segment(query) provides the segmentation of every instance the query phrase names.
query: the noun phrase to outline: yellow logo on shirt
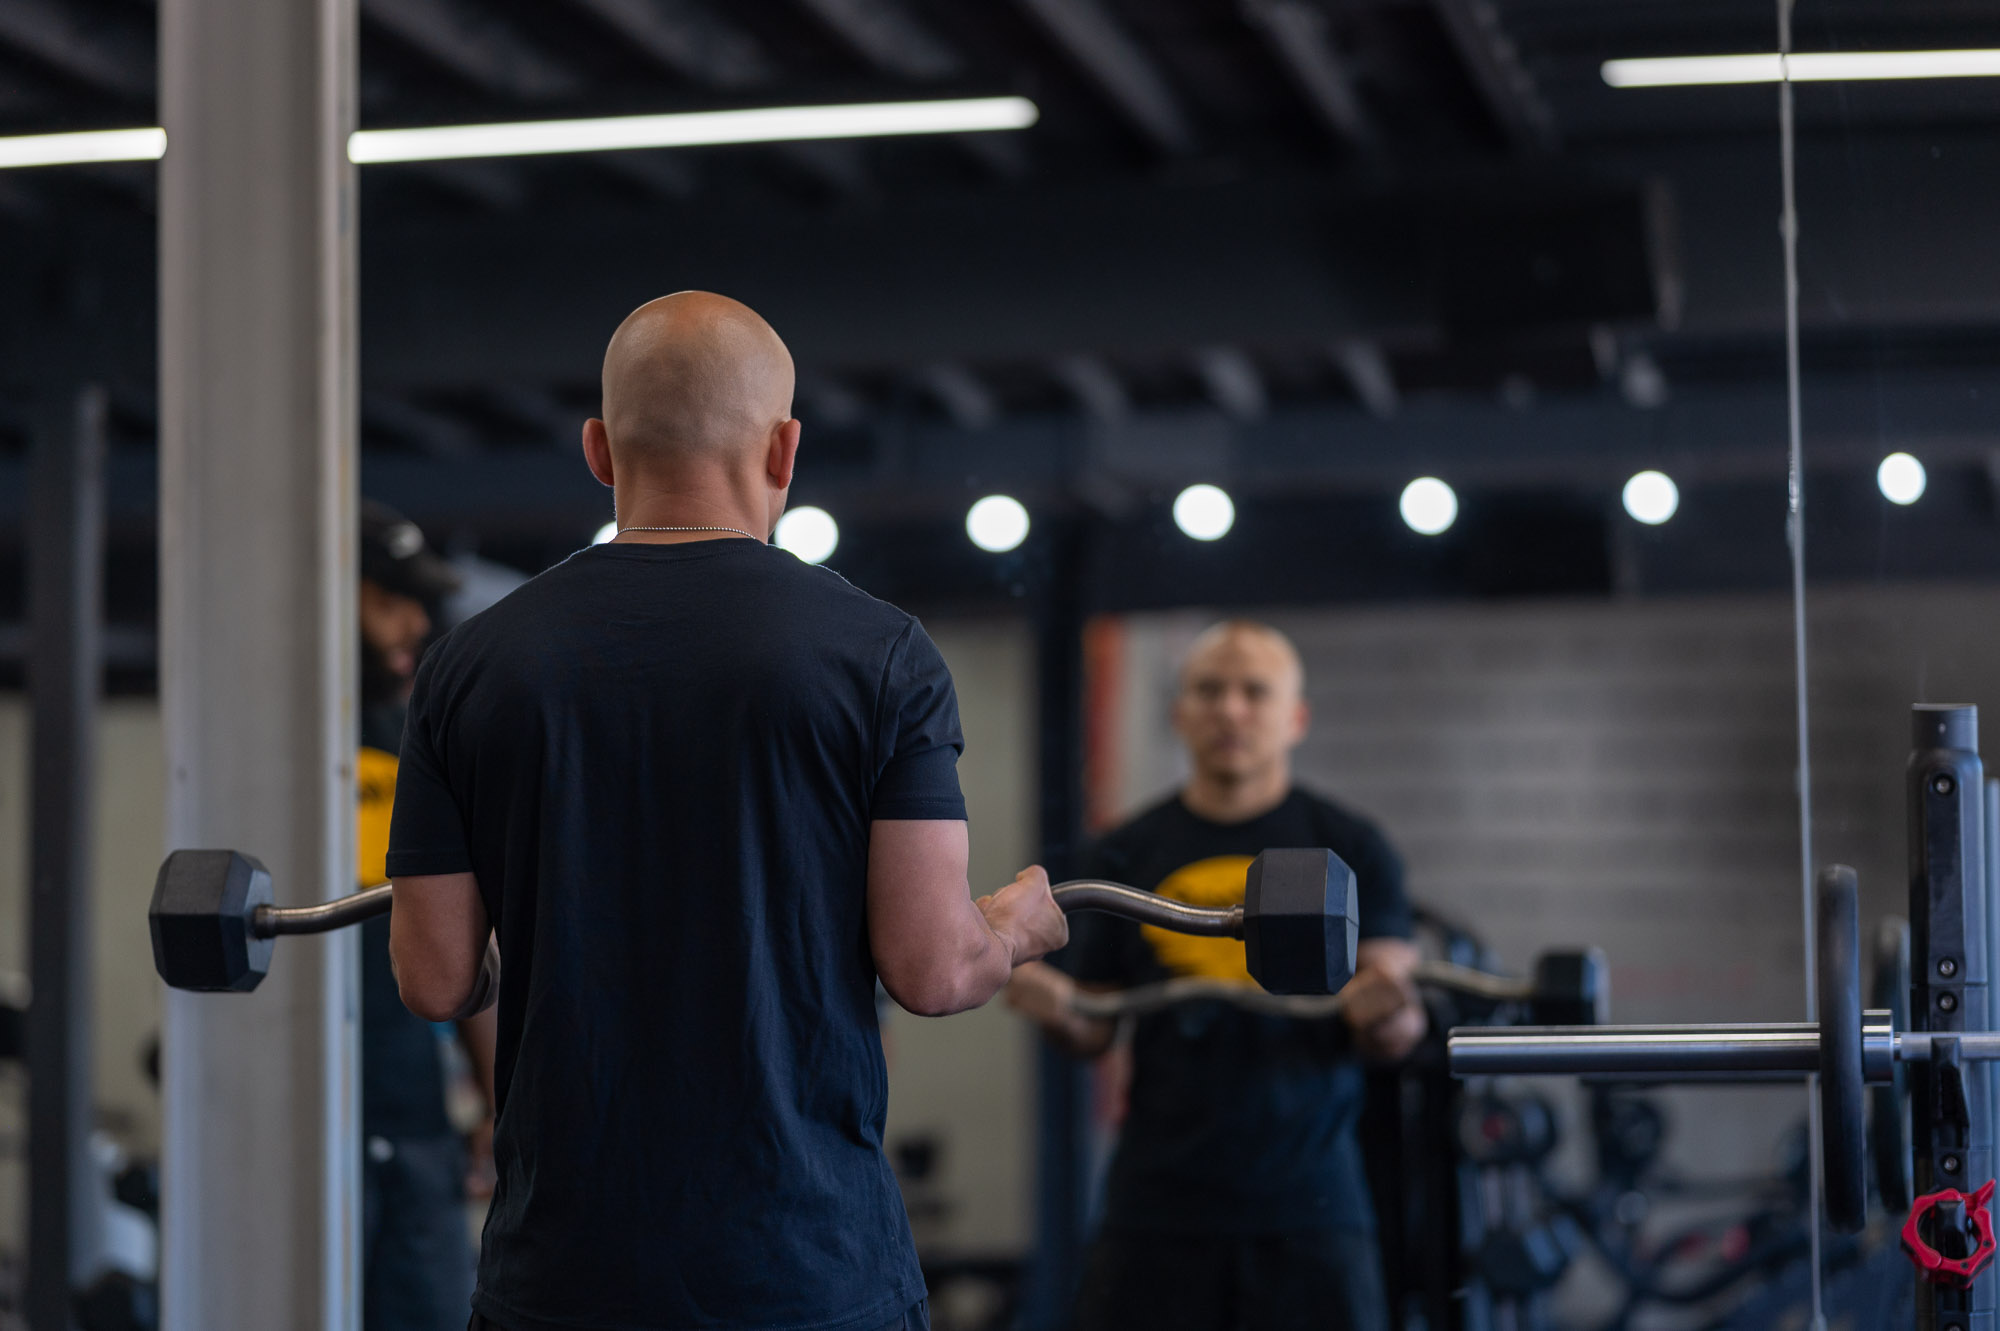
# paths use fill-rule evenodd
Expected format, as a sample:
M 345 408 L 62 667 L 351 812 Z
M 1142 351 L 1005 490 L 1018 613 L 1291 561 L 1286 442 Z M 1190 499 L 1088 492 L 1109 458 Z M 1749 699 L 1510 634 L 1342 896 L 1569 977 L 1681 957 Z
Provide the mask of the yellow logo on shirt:
M 1238 939 L 1188 936 L 1149 925 L 1141 929 L 1162 965 L 1176 975 L 1248 985 L 1255 985 L 1248 971 L 1245 945 Z M 1254 860 L 1249 856 L 1221 856 L 1194 862 L 1175 871 L 1154 889 L 1161 895 L 1196 906 L 1213 908 L 1240 905 L 1245 899 L 1248 870 Z
M 372 886 L 387 881 L 386 862 L 398 765 L 397 755 L 366 746 L 359 749 L 356 767 L 358 782 L 358 833 L 356 870 L 359 886 Z

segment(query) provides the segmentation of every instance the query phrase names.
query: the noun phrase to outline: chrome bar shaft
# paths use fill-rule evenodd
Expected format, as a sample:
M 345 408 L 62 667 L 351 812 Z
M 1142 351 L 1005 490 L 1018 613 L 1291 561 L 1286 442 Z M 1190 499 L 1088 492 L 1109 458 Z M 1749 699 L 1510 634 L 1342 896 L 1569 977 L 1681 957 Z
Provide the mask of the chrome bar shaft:
M 392 886 L 384 883 L 349 896 L 311 906 L 291 907 L 259 906 L 253 915 L 251 932 L 260 939 L 289 934 L 316 934 L 335 930 L 389 912 L 392 900 Z
M 1187 935 L 1241 938 L 1243 930 L 1243 906 L 1204 909 L 1126 885 L 1098 880 L 1075 880 L 1056 885 L 1052 893 L 1059 907 L 1067 913 L 1079 910 L 1098 910 Z
M 1671 1079 L 1675 1074 L 1810 1073 L 1819 1069 L 1819 1033 L 1812 1023 L 1668 1026 L 1461 1028 L 1450 1033 L 1448 1051 L 1450 1071 L 1455 1075 L 1630 1075 Z

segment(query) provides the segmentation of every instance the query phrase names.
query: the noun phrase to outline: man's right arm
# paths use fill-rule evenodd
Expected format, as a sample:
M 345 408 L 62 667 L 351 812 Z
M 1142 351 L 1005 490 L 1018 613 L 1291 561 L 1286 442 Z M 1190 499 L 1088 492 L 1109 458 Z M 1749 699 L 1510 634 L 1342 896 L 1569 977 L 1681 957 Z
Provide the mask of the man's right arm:
M 871 824 L 867 891 L 870 946 L 883 987 L 903 1008 L 919 1015 L 942 1016 L 983 1005 L 1005 985 L 1014 967 L 1062 946 L 1068 935 L 1066 919 L 1052 897 L 1045 872 L 1033 866 L 996 894 L 974 900 L 968 885 L 969 836 L 963 820 L 877 820 Z

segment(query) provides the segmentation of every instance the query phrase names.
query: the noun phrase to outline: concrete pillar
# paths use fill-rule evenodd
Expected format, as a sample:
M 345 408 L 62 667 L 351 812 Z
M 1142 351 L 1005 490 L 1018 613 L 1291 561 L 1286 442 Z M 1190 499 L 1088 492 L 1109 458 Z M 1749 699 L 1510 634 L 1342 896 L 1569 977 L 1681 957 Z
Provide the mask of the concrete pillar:
M 356 479 L 355 180 L 344 149 L 355 118 L 356 0 L 161 0 L 161 116 L 169 138 L 160 201 L 161 537 L 161 689 L 168 782 L 166 821 L 169 847 L 237 847 L 264 861 L 283 905 L 318 900 L 351 886 L 354 832 Z M 255 994 L 168 994 L 163 1049 L 162 1325 L 166 1331 L 351 1331 L 358 1326 L 357 974 L 353 935 L 288 940 Z

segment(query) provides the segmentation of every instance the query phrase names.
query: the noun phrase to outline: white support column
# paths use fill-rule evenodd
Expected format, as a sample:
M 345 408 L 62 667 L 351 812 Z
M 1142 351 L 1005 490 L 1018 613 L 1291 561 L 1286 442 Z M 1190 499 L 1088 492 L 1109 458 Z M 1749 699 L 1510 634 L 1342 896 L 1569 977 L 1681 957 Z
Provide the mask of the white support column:
M 355 183 L 344 145 L 355 119 L 356 0 L 163 0 L 160 6 L 161 115 L 169 137 L 161 184 L 161 686 L 168 779 L 168 846 L 241 848 L 269 866 L 280 903 L 299 904 L 353 889 L 356 515 Z M 355 1331 L 359 1324 L 356 942 L 351 932 L 281 944 L 271 972 L 254 995 L 169 993 L 164 1036 L 163 1320 L 164 1331 Z

